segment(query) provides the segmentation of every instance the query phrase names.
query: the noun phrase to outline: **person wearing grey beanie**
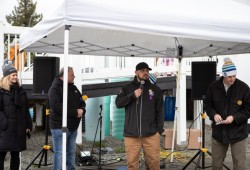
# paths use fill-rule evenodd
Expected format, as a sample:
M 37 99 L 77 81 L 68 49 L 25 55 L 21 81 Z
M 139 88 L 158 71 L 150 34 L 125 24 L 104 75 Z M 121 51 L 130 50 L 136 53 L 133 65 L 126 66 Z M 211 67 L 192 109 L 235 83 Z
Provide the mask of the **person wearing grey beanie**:
M 8 60 L 4 60 L 4 63 L 2 67 L 3 75 L 5 77 L 11 74 L 12 73 L 17 73 L 17 71 L 15 67 L 13 67 L 12 62 L 13 61 Z
M 10 152 L 11 157 L 10 162 L 10 170 L 19 170 L 20 165 L 20 161 L 19 152 L 26 150 L 26 137 L 32 129 L 32 121 L 29 113 L 28 102 L 26 93 L 23 88 L 19 85 L 18 81 L 17 70 L 12 66 L 12 62 L 8 60 L 5 60 L 3 66 L 2 65 L 3 76 L 0 80 L 0 170 L 4 170 L 4 162 L 7 152 Z

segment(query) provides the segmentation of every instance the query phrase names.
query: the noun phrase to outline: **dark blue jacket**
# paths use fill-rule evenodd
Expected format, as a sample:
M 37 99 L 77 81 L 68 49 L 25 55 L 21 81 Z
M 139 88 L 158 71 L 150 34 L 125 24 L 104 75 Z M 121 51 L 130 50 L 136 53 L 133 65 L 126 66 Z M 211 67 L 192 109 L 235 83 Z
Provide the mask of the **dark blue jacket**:
M 133 81 L 129 84 L 125 85 L 117 96 L 116 100 L 116 104 L 117 108 L 121 108 L 125 107 L 125 117 L 124 132 L 124 136 L 141 136 L 145 137 L 146 136 L 150 136 L 158 132 L 161 135 L 164 130 L 163 128 L 164 124 L 163 101 L 163 95 L 161 89 L 156 85 L 149 82 L 151 81 L 146 81 L 143 87 L 142 100 L 140 96 L 137 100 L 133 92 L 140 87 L 140 82 L 137 81 L 136 76 Z
M 212 126 L 212 137 L 218 141 L 226 144 L 235 142 L 240 141 L 248 137 L 247 122 L 250 117 L 250 93 L 248 85 L 238 79 L 236 79 L 233 85 L 231 85 L 226 93 L 223 82 L 223 77 L 210 84 L 205 101 L 205 110 L 211 121 L 213 121 Z M 223 125 L 224 124 L 219 125 L 215 125 L 214 118 L 214 114 L 219 114 L 224 120 L 231 115 L 233 116 L 234 120 L 231 124 Z

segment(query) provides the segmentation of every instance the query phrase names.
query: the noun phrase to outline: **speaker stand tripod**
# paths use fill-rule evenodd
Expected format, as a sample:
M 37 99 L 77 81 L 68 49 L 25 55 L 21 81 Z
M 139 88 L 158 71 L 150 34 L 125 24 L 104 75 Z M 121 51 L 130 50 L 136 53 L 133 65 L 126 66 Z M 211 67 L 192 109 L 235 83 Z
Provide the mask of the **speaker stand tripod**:
M 47 158 L 48 150 L 49 150 L 53 153 L 54 153 L 53 150 L 49 144 L 48 146 L 48 133 L 49 127 L 48 129 L 49 123 L 49 111 L 50 110 L 46 109 L 46 125 L 45 129 L 46 131 L 45 144 L 42 149 L 38 154 L 27 167 L 26 170 L 30 169 L 29 168 L 32 164 L 34 165 L 38 165 L 38 169 L 39 168 L 42 166 L 45 166 L 50 165 L 52 164 L 48 164 L 47 161 L 48 156 Z M 40 155 L 41 155 L 41 156 L 40 160 L 38 164 L 34 164 L 34 163 L 36 160 Z M 42 161 L 44 157 L 44 164 L 42 164 Z
M 210 168 L 212 166 L 209 166 L 205 167 L 205 153 L 209 154 L 211 156 L 213 155 L 207 150 L 209 149 L 205 148 L 205 121 L 206 115 L 205 113 L 201 113 L 202 121 L 202 147 L 193 157 L 183 168 L 183 170 L 185 170 L 189 165 L 189 164 L 193 162 L 196 164 L 195 168 L 194 169 L 196 170 L 197 168 L 202 169 Z M 231 169 L 227 167 L 227 166 L 223 164 L 224 167 L 228 170 L 229 170 Z M 194 162 L 195 161 L 194 160 L 197 156 L 198 158 L 197 162 Z M 201 167 L 200 165 L 200 161 L 202 161 Z

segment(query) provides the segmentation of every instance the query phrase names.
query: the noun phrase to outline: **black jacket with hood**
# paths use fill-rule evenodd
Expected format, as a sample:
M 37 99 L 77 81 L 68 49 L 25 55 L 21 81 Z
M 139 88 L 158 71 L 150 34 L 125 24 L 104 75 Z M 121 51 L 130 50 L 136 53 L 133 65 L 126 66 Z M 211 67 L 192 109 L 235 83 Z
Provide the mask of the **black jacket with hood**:
M 63 81 L 58 77 L 56 77 L 53 82 L 49 90 L 48 95 L 49 104 L 50 110 L 50 128 L 53 129 L 60 129 L 62 128 L 63 110 Z M 68 83 L 68 87 L 67 114 L 67 128 L 70 130 L 75 130 L 78 128 L 81 118 L 77 118 L 77 109 L 83 109 L 83 110 L 85 114 L 85 108 L 86 104 L 85 103 L 81 98 L 82 96 L 80 92 L 77 88 L 73 83 Z
M 211 120 L 213 121 L 212 126 L 212 137 L 218 141 L 225 144 L 231 143 L 235 142 L 240 141 L 248 137 L 247 122 L 250 117 L 250 93 L 248 85 L 238 79 L 235 80 L 234 84 L 230 86 L 226 93 L 223 82 L 223 76 L 219 79 L 212 83 L 211 84 L 208 89 L 207 94 L 205 101 L 205 110 Z M 233 116 L 234 120 L 231 124 L 225 124 L 215 125 L 214 118 L 215 114 L 219 114 L 222 118 L 224 120 L 231 115 Z
M 16 84 L 11 86 L 11 90 L 0 89 L 0 151 L 22 151 L 26 150 L 26 129 L 28 129 L 32 130 L 32 120 L 29 112 L 27 96 L 26 93 L 22 87 L 18 87 L 20 86 Z
M 125 85 L 117 96 L 116 100 L 116 104 L 117 108 L 121 108 L 125 107 L 125 117 L 124 132 L 124 136 L 129 137 L 133 137 L 141 136 L 143 137 L 150 136 L 158 132 L 161 135 L 164 130 L 163 128 L 164 124 L 163 101 L 163 95 L 161 90 L 156 84 L 152 84 L 148 79 L 143 86 L 143 92 L 141 96 L 137 99 L 135 95 L 134 96 L 134 91 L 140 87 L 141 83 L 137 81 L 136 76 L 133 81 L 129 84 Z

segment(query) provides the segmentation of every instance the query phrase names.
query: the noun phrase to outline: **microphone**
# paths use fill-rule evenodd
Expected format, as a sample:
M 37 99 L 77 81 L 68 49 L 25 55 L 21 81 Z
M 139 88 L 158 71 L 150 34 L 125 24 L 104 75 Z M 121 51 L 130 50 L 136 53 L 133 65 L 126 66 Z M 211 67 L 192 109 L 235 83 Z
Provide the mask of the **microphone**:
M 80 102 L 85 101 L 89 98 L 88 97 L 87 95 L 82 95 L 84 96 L 80 97 Z
M 143 89 L 143 87 L 145 83 L 145 81 L 143 80 L 141 80 L 140 85 L 140 87 L 138 88 Z M 139 101 L 139 97 L 137 97 L 136 101 L 137 100 L 136 102 L 138 105 Z
M 141 80 L 140 85 L 139 89 L 140 87 L 142 90 L 144 83 L 145 85 L 145 81 L 143 80 Z

